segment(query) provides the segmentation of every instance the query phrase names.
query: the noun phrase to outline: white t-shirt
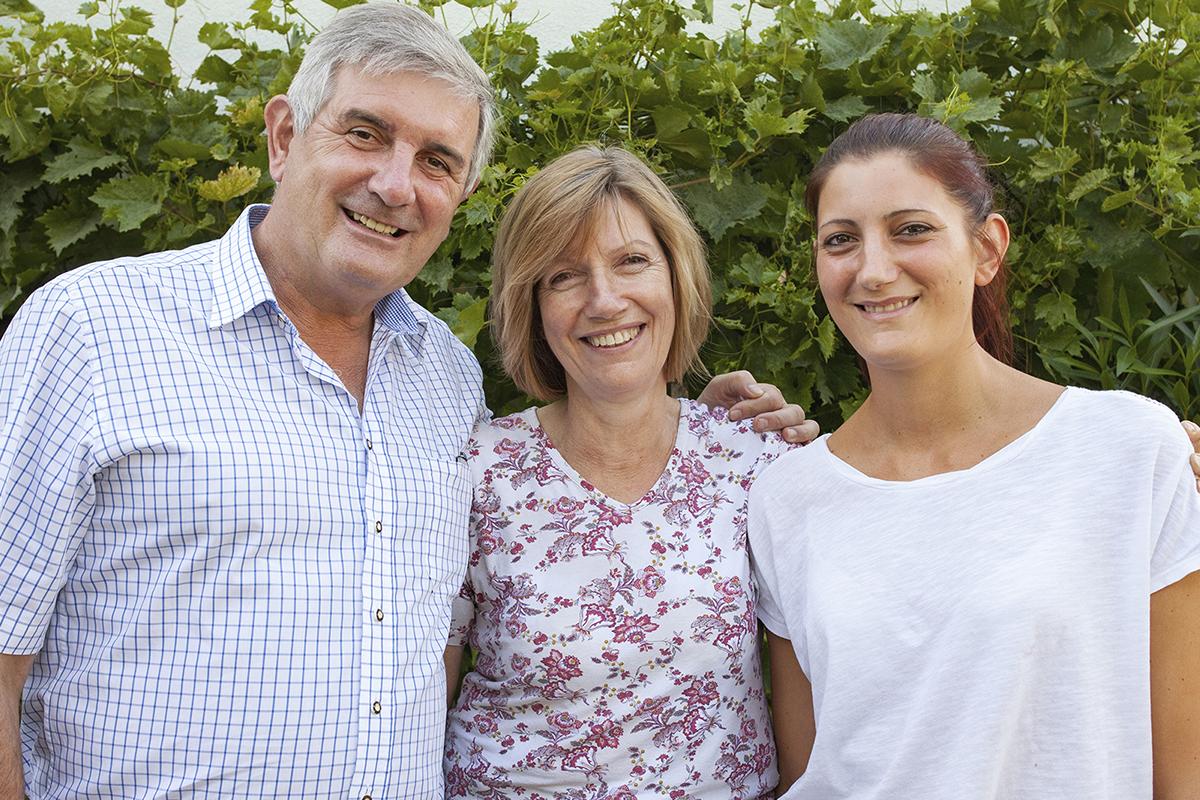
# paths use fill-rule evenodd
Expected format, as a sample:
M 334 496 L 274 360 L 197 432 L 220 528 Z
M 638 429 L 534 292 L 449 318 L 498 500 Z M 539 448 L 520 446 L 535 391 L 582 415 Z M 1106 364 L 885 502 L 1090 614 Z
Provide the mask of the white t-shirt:
M 1187 461 L 1191 448 L 1171 411 L 1135 394 L 1069 388 L 1033 430 L 970 469 L 901 482 L 872 479 L 831 454 L 824 436 L 808 447 L 785 454 L 762 474 L 751 491 L 749 533 L 759 587 L 758 614 L 771 631 L 790 640 L 812 685 L 817 734 L 808 770 L 784 796 L 789 800 L 962 800 L 1149 800 L 1152 794 L 1148 615 L 1150 594 L 1200 568 L 1200 501 Z

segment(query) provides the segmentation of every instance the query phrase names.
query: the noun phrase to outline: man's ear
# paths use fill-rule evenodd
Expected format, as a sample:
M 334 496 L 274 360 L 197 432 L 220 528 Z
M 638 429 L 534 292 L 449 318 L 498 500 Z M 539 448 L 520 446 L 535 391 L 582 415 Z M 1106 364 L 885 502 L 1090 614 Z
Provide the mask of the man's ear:
M 976 266 L 974 283 L 979 286 L 987 285 L 994 279 L 1002 263 L 1010 242 L 1010 230 L 1006 221 L 1000 214 L 992 213 L 987 218 L 978 234 L 978 247 L 979 255 Z
M 276 95 L 269 100 L 264 109 L 264 116 L 267 139 L 269 172 L 276 183 L 282 182 L 285 163 L 295 136 L 294 117 L 286 95 Z

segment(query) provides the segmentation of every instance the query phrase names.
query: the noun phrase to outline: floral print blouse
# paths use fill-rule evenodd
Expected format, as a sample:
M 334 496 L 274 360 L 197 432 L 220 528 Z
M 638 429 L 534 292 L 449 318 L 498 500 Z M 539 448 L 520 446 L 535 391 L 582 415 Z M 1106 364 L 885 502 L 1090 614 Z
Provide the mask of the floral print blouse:
M 549 441 L 532 409 L 492 421 L 477 429 L 467 453 L 475 488 L 471 518 L 472 555 L 461 596 L 455 604 L 450 643 L 471 645 L 478 657 L 449 716 L 445 760 L 447 797 L 597 800 L 769 797 L 777 781 L 774 748 L 759 665 L 753 588 L 746 541 L 746 500 L 753 477 L 789 446 L 776 434 L 759 434 L 698 403 L 682 399 L 676 443 L 662 476 L 641 500 L 629 505 L 609 498 L 578 475 Z

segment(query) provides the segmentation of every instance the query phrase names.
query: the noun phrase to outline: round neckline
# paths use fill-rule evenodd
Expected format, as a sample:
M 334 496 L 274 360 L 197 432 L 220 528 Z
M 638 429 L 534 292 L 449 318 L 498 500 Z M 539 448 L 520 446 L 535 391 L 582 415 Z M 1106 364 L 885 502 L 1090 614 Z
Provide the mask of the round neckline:
M 844 477 L 864 485 L 880 488 L 899 489 L 918 489 L 955 482 L 998 468 L 1019 456 L 1040 434 L 1068 403 L 1068 395 L 1073 396 L 1079 391 L 1074 387 L 1066 386 L 1051 406 L 1031 428 L 1010 442 L 972 466 L 962 469 L 938 473 L 910 480 L 889 480 L 868 475 L 833 453 L 828 444 L 829 434 L 824 434 L 813 442 L 836 471 Z
M 679 411 L 677 426 L 671 452 L 662 471 L 642 497 L 631 503 L 624 502 L 610 496 L 585 479 L 562 454 L 554 444 L 549 435 L 542 426 L 535 406 L 521 413 L 527 416 L 526 421 L 536 442 L 543 447 L 551 461 L 576 485 L 594 498 L 612 506 L 630 509 L 638 508 L 652 501 L 660 492 L 660 488 L 676 470 L 681 456 L 681 443 L 688 426 L 691 404 L 683 399 L 678 399 Z

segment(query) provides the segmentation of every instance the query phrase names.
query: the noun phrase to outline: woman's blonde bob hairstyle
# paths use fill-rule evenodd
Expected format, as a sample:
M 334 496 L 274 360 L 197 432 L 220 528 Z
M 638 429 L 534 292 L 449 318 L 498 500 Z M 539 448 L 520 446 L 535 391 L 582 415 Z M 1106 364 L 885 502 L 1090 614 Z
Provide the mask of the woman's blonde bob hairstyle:
M 604 214 L 622 199 L 642 211 L 667 258 L 671 279 L 676 324 L 663 372 L 668 382 L 679 382 L 689 371 L 704 372 L 696 357 L 708 333 L 711 316 L 711 286 L 704 245 L 684 207 L 657 175 L 637 157 L 620 147 L 585 145 L 559 157 L 529 179 L 515 195 L 500 219 L 492 254 L 491 330 L 505 369 L 518 388 L 540 401 L 549 402 L 566 395 L 566 373 L 545 339 L 539 311 L 537 290 L 539 282 L 562 255 L 579 252 L 593 239 Z

